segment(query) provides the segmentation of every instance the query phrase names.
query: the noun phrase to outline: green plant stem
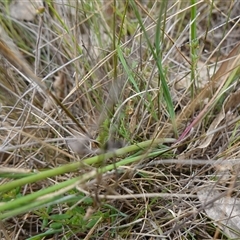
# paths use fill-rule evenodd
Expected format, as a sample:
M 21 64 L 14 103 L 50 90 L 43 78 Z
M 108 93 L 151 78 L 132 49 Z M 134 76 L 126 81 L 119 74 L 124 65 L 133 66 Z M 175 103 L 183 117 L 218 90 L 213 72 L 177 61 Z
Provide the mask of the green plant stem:
M 84 164 L 91 165 L 96 164 L 100 162 L 105 159 L 107 159 L 113 157 L 119 157 L 131 152 L 140 150 L 151 146 L 152 147 L 158 144 L 163 143 L 169 142 L 173 142 L 176 140 L 171 138 L 169 139 L 162 139 L 150 140 L 137 144 L 128 146 L 117 150 L 113 152 L 110 152 L 89 158 L 86 159 L 80 162 L 76 162 L 64 165 L 60 167 L 42 172 L 36 173 L 35 175 L 26 177 L 21 179 L 15 180 L 11 182 L 4 184 L 0 186 L 0 193 L 5 193 L 3 192 L 9 191 L 17 187 L 27 184 L 39 181 L 47 178 L 52 177 L 66 173 L 70 172 L 74 172 L 79 170 L 79 168 L 84 167 Z
M 47 203 L 53 202 L 55 200 L 65 192 L 69 191 L 77 185 L 81 184 L 94 177 L 98 174 L 102 174 L 112 170 L 119 167 L 128 165 L 129 164 L 140 160 L 146 157 L 154 157 L 159 155 L 162 153 L 166 152 L 166 149 L 160 150 L 155 152 L 145 153 L 138 156 L 133 157 L 129 157 L 120 161 L 103 167 L 98 169 L 99 170 L 94 170 L 81 176 L 71 179 L 55 185 L 47 188 L 19 198 L 9 202 L 0 205 L 0 213 L 7 210 L 11 210 L 5 213 L 1 213 L 0 219 L 4 219 L 10 217 L 12 217 L 18 214 L 28 211 L 32 208 L 35 208 Z M 52 193 L 54 195 L 45 196 Z M 144 143 L 147 144 L 149 143 Z
M 191 38 L 190 40 L 191 62 L 192 63 L 191 68 L 191 96 L 193 99 L 195 94 L 196 78 L 196 73 L 195 75 L 197 65 L 198 57 L 198 49 L 197 51 L 198 45 L 197 32 L 196 17 L 197 13 L 196 0 L 191 0 L 191 6 L 192 4 L 191 11 L 191 15 L 190 38 Z

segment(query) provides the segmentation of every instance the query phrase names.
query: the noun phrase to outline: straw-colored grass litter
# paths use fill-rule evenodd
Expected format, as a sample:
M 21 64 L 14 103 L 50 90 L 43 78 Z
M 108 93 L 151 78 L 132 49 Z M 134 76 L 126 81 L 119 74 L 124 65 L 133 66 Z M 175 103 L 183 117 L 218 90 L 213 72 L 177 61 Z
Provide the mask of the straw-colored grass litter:
M 239 26 L 239 1 L 164 1 L 126 0 L 122 1 L 46 0 L 5 0 L 0 3 L 0 195 L 0 239 L 166 239 L 240 239 L 239 214 L 239 116 L 239 67 L 240 63 Z

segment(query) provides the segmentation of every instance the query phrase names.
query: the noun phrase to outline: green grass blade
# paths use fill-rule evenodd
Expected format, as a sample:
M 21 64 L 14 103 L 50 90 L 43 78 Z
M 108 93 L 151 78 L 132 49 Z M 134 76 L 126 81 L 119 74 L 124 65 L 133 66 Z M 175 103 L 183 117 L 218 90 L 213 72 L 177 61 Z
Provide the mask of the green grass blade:
M 174 107 L 169 88 L 166 79 L 163 69 L 161 56 L 156 54 L 160 52 L 160 42 L 155 45 L 158 45 L 157 50 L 154 50 L 154 48 L 150 40 L 147 32 L 143 24 L 140 13 L 137 9 L 135 2 L 131 0 L 131 4 L 133 8 L 139 24 L 143 32 L 147 42 L 149 48 L 152 55 L 153 55 L 154 59 L 156 62 L 162 87 L 164 99 L 166 103 L 168 111 L 171 121 L 172 122 L 175 135 L 178 136 L 175 120 L 175 114 Z M 159 20 L 157 24 L 156 29 L 161 29 L 161 21 Z M 160 36 L 160 32 L 158 32 L 156 37 L 156 41 L 160 41 Z M 162 14 L 162 10 L 160 9 L 159 15 L 161 16 Z M 156 31 L 161 31 L 159 30 L 158 30 Z M 165 0 L 164 3 L 166 2 Z

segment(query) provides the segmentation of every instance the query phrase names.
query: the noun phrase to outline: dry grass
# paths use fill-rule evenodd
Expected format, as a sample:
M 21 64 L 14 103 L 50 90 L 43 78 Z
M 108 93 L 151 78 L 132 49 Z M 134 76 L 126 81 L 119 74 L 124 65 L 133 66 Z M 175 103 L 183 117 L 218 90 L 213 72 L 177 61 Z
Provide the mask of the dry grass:
M 76 1 L 53 1 L 44 1 L 44 8 L 34 5 L 34 11 L 26 11 L 26 6 L 16 6 L 14 1 L 1 1 L 0 28 L 0 184 L 0 239 L 7 239 L 235 239 L 239 239 L 240 229 L 238 225 L 239 159 L 239 62 L 240 50 L 239 39 L 239 1 L 196 1 L 196 15 L 191 15 L 190 1 Z M 197 39 L 190 39 L 190 29 L 195 20 L 196 24 Z M 236 207 L 228 211 L 229 206 Z

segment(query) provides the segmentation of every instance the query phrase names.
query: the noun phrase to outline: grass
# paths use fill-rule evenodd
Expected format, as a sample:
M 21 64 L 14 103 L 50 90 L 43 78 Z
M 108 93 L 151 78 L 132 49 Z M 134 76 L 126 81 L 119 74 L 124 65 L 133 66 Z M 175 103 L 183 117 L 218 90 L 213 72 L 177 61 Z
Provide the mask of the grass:
M 227 211 L 228 206 L 238 206 L 239 118 L 239 56 L 240 51 L 238 35 L 239 26 L 238 1 L 136 1 L 132 0 L 120 1 L 69 1 L 43 1 L 44 5 L 36 5 L 34 1 L 21 1 L 29 5 L 17 5 L 13 0 L 0 2 L 0 165 L 0 239 L 9 239 L 182 239 L 239 239 L 240 230 L 237 226 L 238 220 L 233 217 L 239 214 L 235 207 Z M 228 221 L 224 221 L 218 212 L 223 212 Z M 34 9 L 28 8 L 32 2 Z

